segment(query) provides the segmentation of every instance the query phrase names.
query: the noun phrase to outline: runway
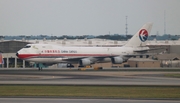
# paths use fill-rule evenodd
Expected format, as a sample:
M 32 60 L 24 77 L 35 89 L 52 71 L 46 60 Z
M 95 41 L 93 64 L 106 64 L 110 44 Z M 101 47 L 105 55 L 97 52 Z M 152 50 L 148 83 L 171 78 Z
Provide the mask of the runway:
M 170 71 L 171 72 L 157 71 L 73 71 L 69 70 L 65 71 L 57 70 L 49 70 L 37 71 L 36 69 L 28 70 L 24 70 L 20 69 L 22 70 L 0 70 L 0 84 L 19 84 L 48 85 L 143 85 L 147 86 L 149 85 L 162 86 L 160 85 L 167 86 L 180 86 L 180 78 L 165 77 L 164 75 L 167 74 L 174 74 L 180 73 L 179 71 L 174 71 L 176 72 Z
M 179 103 L 179 100 L 144 100 L 128 99 L 67 99 L 59 98 L 61 99 L 57 98 L 0 98 L 1 103 Z
M 131 86 L 163 86 L 180 86 L 180 78 L 165 77 L 164 75 L 167 74 L 180 74 L 180 71 L 127 71 L 109 71 L 111 70 L 105 71 L 87 71 L 67 70 L 63 70 L 49 69 L 41 71 L 37 71 L 37 69 L 25 69 L 27 70 L 22 69 L 18 69 L 14 70 L 0 70 L 0 85 L 8 84 L 11 85 L 18 85 L 18 84 L 22 85 L 26 84 L 31 85 L 111 85 L 124 86 L 122 85 Z M 179 99 L 172 100 L 164 99 L 140 99 L 96 99 L 80 98 L 82 99 L 74 98 L 67 98 L 59 97 L 55 98 L 31 97 L 29 98 L 25 97 L 17 97 L 19 98 L 13 97 L 9 97 L 7 98 L 1 97 L 0 100 L 3 103 L 16 103 L 25 102 L 32 103 L 36 102 L 41 103 L 48 103 L 50 102 L 57 103 L 61 102 L 66 103 L 96 103 L 94 102 L 103 103 L 117 103 L 121 102 L 126 103 L 173 103 L 179 103 Z

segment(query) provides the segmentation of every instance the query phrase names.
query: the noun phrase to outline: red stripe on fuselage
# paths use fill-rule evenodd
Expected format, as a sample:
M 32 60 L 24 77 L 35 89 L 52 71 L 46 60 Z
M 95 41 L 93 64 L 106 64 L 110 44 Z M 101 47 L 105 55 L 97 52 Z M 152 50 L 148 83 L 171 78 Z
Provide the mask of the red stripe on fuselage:
M 23 59 L 25 59 L 37 57 L 65 57 L 69 56 L 73 57 L 78 56 L 85 56 L 83 57 L 88 56 L 110 56 L 110 54 L 20 54 L 19 53 L 18 58 Z

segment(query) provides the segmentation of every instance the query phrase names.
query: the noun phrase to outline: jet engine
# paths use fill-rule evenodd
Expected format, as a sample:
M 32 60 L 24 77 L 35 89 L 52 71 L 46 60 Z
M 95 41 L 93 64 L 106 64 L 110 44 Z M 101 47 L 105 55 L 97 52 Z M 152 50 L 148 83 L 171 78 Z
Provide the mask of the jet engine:
M 121 57 L 115 57 L 111 58 L 112 63 L 115 64 L 119 64 L 123 63 L 123 58 Z
M 92 61 L 88 59 L 81 59 L 79 62 L 80 66 L 84 66 L 92 64 Z

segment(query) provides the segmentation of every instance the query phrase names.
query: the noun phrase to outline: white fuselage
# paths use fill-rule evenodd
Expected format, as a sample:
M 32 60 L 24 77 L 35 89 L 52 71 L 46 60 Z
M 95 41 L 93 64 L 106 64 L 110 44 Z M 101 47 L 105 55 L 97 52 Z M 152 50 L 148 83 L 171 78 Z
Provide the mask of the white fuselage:
M 22 49 L 18 51 L 19 56 L 18 57 L 27 61 L 39 62 L 46 63 L 56 63 L 63 62 L 69 59 L 76 58 L 90 58 L 99 57 L 97 58 L 104 57 L 120 56 L 127 55 L 132 55 L 133 53 L 133 48 L 131 47 L 63 47 L 55 45 L 43 44 L 29 44 L 29 47 L 27 48 L 22 48 Z

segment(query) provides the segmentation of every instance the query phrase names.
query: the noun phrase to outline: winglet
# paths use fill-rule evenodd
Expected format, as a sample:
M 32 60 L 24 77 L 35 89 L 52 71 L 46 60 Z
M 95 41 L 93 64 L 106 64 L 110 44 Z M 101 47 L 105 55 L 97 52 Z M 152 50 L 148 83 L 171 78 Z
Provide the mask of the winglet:
M 148 37 L 150 34 L 151 29 L 153 24 L 149 22 L 145 24 L 144 24 L 140 30 L 123 46 L 132 47 L 137 47 L 142 46 L 140 45 L 144 42 L 147 42 L 145 41 L 149 38 Z

